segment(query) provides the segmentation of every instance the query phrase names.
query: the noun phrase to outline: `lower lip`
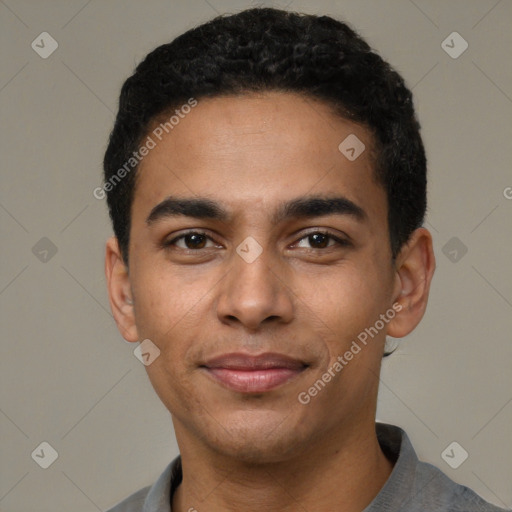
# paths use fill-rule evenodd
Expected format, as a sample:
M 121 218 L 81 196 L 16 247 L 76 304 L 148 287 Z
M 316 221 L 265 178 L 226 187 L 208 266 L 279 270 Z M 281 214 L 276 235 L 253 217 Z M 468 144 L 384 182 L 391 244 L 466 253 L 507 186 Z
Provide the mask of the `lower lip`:
M 277 387 L 285 383 L 302 372 L 303 369 L 296 370 L 285 368 L 274 368 L 263 370 L 240 370 L 221 368 L 206 368 L 206 371 L 216 380 L 225 386 L 231 389 L 239 392 L 252 393 L 268 391 Z

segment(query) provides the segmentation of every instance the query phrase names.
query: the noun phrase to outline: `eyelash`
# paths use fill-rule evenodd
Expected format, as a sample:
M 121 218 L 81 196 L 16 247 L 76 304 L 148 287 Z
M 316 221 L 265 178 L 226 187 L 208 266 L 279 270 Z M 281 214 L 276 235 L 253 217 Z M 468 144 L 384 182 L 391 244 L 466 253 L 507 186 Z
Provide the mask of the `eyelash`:
M 325 236 L 334 241 L 341 247 L 346 247 L 352 244 L 348 240 L 340 238 L 328 231 L 316 230 L 318 231 L 312 231 L 308 233 L 301 237 L 298 241 L 299 242 L 308 237 L 316 234 L 320 234 Z M 162 247 L 169 250 L 177 241 L 185 238 L 190 235 L 198 235 L 203 236 L 212 241 L 215 242 L 206 232 L 200 231 L 188 231 L 168 241 L 164 241 L 162 244 Z M 191 253 L 200 251 L 203 249 L 188 249 L 178 248 L 183 251 Z M 334 246 L 330 246 L 323 248 L 312 248 L 311 250 L 315 250 L 324 251 L 328 249 L 332 249 Z

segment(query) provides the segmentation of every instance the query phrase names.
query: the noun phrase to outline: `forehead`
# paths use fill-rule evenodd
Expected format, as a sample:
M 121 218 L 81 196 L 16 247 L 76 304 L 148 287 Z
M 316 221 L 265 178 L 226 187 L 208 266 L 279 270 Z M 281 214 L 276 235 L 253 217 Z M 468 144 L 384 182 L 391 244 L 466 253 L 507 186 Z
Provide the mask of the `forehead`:
M 242 217 L 266 212 L 270 217 L 272 205 L 306 195 L 331 195 L 335 192 L 360 205 L 365 204 L 369 214 L 381 214 L 386 205 L 385 191 L 374 181 L 372 139 L 368 130 L 333 113 L 328 104 L 291 93 L 268 92 L 263 94 L 252 94 L 202 99 L 191 109 L 178 110 L 171 123 L 164 125 L 174 113 L 164 116 L 153 123 L 148 134 L 155 144 L 139 165 L 137 183 L 132 212 L 134 224 L 146 217 L 154 206 L 169 196 L 188 197 L 210 197 L 223 204 L 228 211 L 239 212 Z

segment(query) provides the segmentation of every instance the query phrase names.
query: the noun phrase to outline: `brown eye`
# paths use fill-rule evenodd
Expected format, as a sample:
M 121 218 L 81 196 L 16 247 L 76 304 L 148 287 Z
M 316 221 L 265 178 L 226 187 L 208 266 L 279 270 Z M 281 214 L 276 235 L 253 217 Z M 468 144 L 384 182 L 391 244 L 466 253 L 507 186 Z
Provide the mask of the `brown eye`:
M 322 233 L 317 233 L 308 236 L 308 242 L 315 248 L 324 248 L 328 246 L 328 243 L 330 238 L 329 236 Z
M 197 250 L 206 248 L 206 244 L 208 240 L 212 240 L 204 233 L 200 232 L 190 232 L 181 235 L 169 241 L 164 243 L 165 247 L 176 246 L 182 249 L 187 250 Z M 183 241 L 184 247 L 177 244 L 178 241 Z
M 345 246 L 349 245 L 349 242 L 331 234 L 327 232 L 314 232 L 307 235 L 300 239 L 299 244 L 305 239 L 310 244 L 309 248 L 316 249 L 324 249 L 332 247 L 337 245 L 340 246 Z M 330 240 L 334 242 L 329 245 Z

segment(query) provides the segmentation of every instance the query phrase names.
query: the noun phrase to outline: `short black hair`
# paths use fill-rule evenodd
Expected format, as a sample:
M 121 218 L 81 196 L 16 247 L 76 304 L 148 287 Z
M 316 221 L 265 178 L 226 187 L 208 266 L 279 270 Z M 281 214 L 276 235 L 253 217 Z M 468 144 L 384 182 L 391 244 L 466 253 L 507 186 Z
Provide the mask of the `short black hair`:
M 375 179 L 384 187 L 387 197 L 391 253 L 394 259 L 413 231 L 423 224 L 426 208 L 426 159 L 418 121 L 414 111 L 411 91 L 407 88 L 402 77 L 386 62 L 347 24 L 327 16 L 310 15 L 270 8 L 251 8 L 232 15 L 222 15 L 184 33 L 169 43 L 158 47 L 148 54 L 122 86 L 119 102 L 119 109 L 104 158 L 104 179 L 110 216 L 124 261 L 127 266 L 132 203 L 137 180 L 137 164 L 133 162 L 133 172 L 126 172 L 126 164 L 137 150 L 155 120 L 192 99 L 270 91 L 299 93 L 309 98 L 323 101 L 342 117 L 365 126 L 373 136 L 375 161 Z

